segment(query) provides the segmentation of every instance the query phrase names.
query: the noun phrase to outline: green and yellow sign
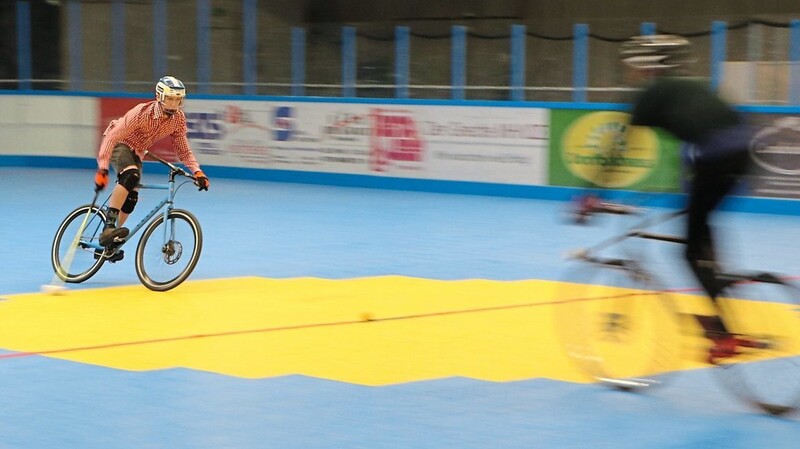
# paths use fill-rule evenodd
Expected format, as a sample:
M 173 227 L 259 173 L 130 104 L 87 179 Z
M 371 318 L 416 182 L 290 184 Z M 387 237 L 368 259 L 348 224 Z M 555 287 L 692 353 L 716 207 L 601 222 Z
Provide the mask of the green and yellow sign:
M 680 183 L 680 165 L 679 142 L 661 131 L 645 127 L 630 127 L 628 113 L 615 111 L 551 110 L 550 164 L 549 171 L 550 185 L 582 187 L 595 187 L 649 191 L 678 191 Z

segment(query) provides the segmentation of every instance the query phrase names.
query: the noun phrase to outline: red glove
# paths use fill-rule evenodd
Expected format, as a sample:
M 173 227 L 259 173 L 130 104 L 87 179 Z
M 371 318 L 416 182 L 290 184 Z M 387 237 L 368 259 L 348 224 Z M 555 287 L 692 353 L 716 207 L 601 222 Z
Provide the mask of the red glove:
M 196 185 L 199 187 L 198 191 L 203 191 L 203 190 L 207 191 L 210 185 L 210 181 L 202 171 L 199 170 L 194 173 L 196 181 Z
M 98 192 L 103 189 L 107 186 L 109 177 L 108 178 L 109 170 L 107 169 L 98 169 L 95 175 L 95 191 Z

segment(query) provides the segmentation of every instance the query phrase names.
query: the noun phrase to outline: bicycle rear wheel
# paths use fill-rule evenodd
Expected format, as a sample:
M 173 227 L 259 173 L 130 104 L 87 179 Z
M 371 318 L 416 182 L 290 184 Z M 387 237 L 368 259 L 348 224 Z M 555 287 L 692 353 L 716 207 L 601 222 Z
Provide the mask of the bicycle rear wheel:
M 633 261 L 620 259 L 586 259 L 575 262 L 565 282 L 557 290 L 556 324 L 564 349 L 575 365 L 594 380 L 619 389 L 630 390 L 645 388 L 662 383 L 667 374 L 680 368 L 681 351 L 680 330 L 677 314 L 668 294 L 659 290 L 650 276 Z
M 163 213 L 149 223 L 143 234 L 137 247 L 135 265 L 137 274 L 141 282 L 148 288 L 155 291 L 166 291 L 177 287 L 191 274 L 199 259 L 202 247 L 202 232 L 198 221 L 189 211 L 178 209 L 173 209 L 169 213 L 165 223 Z
M 731 332 L 747 337 L 758 344 L 759 348 L 738 348 L 740 354 L 717 363 L 716 371 L 724 385 L 740 398 L 771 414 L 780 415 L 796 411 L 800 406 L 800 288 L 771 274 L 764 273 L 755 275 L 739 276 L 728 280 L 728 286 L 724 293 L 726 298 L 720 300 L 726 324 Z
M 80 283 L 90 278 L 100 269 L 104 262 L 103 251 L 97 249 L 99 236 L 103 229 L 105 221 L 105 212 L 97 206 L 93 207 L 87 204 L 79 207 L 69 213 L 57 229 L 51 248 L 51 262 L 56 274 L 61 280 L 71 283 Z M 77 237 L 78 242 L 75 248 L 71 248 Z M 85 221 L 85 228 L 81 228 Z

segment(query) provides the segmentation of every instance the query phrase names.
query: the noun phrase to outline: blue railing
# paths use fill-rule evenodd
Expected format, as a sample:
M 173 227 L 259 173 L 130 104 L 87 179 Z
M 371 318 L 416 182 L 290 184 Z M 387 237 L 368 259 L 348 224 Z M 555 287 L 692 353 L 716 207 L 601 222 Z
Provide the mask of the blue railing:
M 530 69 L 525 45 L 529 38 L 572 41 L 572 51 L 564 66 L 564 85 L 548 87 L 569 93 L 571 102 L 590 102 L 589 92 L 603 89 L 624 91 L 624 87 L 592 87 L 590 43 L 592 39 L 610 42 L 622 42 L 626 37 L 606 37 L 593 34 L 588 24 L 575 23 L 569 36 L 551 37 L 529 32 L 525 25 L 511 25 L 507 36 L 508 74 L 504 85 L 488 87 L 507 92 L 507 99 L 517 101 L 530 100 L 529 91 L 549 88 L 526 85 Z M 477 88 L 468 83 L 468 46 L 470 37 L 480 38 L 463 25 L 453 25 L 448 36 L 439 36 L 450 40 L 449 61 L 444 62 L 449 66 L 449 86 L 424 86 L 412 84 L 411 38 L 416 34 L 407 26 L 395 26 L 393 35 L 394 57 L 390 85 L 381 86 L 388 95 L 403 99 L 411 97 L 411 89 L 429 88 L 446 89 L 451 100 L 468 99 L 468 91 Z M 687 34 L 691 38 L 710 37 L 710 44 L 701 49 L 709 51 L 709 78 L 712 86 L 719 88 L 725 82 L 725 64 L 730 53 L 728 34 L 730 30 L 754 24 L 764 26 L 788 28 L 787 81 L 787 98 L 777 101 L 785 104 L 800 105 L 800 20 L 795 19 L 785 23 L 750 21 L 730 25 L 722 20 L 710 23 L 710 30 Z M 241 85 L 241 94 L 254 95 L 259 93 L 258 50 L 258 0 L 240 0 L 242 13 L 242 47 L 234 50 L 241 53 L 241 79 L 226 84 Z M 214 85 L 212 78 L 211 0 L 196 0 L 196 82 L 192 83 L 199 94 L 210 94 Z M 83 90 L 87 82 L 84 78 L 83 43 L 87 32 L 81 19 L 84 6 L 80 1 L 68 1 L 66 7 L 69 72 L 62 84 L 68 83 L 68 90 Z M 16 4 L 17 42 L 16 50 L 17 90 L 36 89 L 31 41 L 31 0 L 18 0 Z M 111 0 L 111 79 L 105 80 L 115 91 L 124 92 L 131 83 L 126 80 L 126 4 L 124 0 Z M 357 97 L 360 87 L 368 87 L 359 83 L 358 39 L 362 36 L 354 26 L 342 26 L 339 42 L 341 59 L 340 80 L 336 83 L 340 97 Z M 152 0 L 152 77 L 156 79 L 169 71 L 168 48 L 167 0 Z M 284 86 L 288 95 L 297 96 L 307 95 L 306 29 L 297 27 L 291 29 L 290 46 L 291 77 Z M 639 33 L 648 34 L 669 32 L 659 29 L 654 22 L 642 22 L 639 28 Z M 151 81 L 141 81 L 149 88 Z

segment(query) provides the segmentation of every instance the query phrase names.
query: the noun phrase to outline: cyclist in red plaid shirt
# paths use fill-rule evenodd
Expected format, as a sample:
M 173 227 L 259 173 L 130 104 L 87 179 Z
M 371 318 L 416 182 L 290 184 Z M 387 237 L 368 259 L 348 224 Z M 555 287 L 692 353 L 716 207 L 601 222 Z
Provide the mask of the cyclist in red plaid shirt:
M 208 190 L 210 181 L 202 171 L 189 146 L 185 113 L 181 109 L 186 93 L 185 85 L 179 80 L 171 76 L 165 76 L 158 81 L 155 91 L 157 99 L 134 106 L 124 116 L 112 121 L 105 131 L 97 159 L 98 169 L 95 178 L 95 186 L 98 191 L 104 188 L 108 183 L 109 165 L 113 167 L 117 175 L 117 183 L 109 200 L 106 226 L 99 239 L 100 246 L 108 246 L 129 235 L 129 230 L 122 226 L 137 204 L 139 183 L 141 176 L 143 154 L 158 140 L 169 135 L 173 137 L 173 147 L 178 157 L 189 170 L 194 173 L 200 190 Z M 121 252 L 114 261 L 123 258 Z

